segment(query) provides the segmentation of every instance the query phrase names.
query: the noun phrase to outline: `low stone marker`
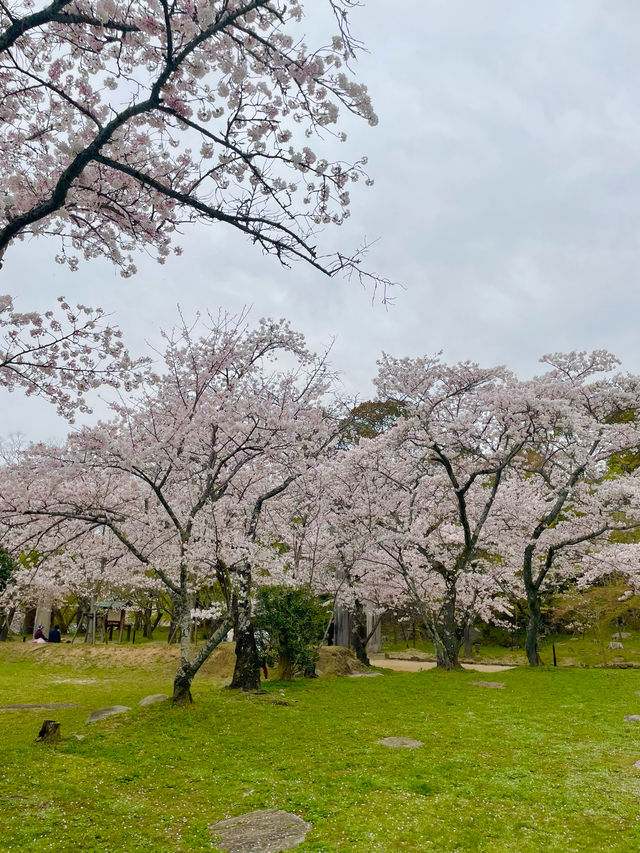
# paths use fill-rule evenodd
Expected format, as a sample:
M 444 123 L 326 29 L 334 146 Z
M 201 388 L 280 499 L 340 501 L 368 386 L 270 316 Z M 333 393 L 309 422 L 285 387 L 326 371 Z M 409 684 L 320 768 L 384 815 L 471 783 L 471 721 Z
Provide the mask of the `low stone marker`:
M 367 672 L 365 673 L 353 673 L 348 675 L 347 677 L 352 678 L 368 678 L 377 677 L 383 674 L 379 672 Z
M 72 708 L 79 707 L 77 703 L 42 703 L 38 704 L 16 704 L 0 706 L 0 710 L 50 710 Z
M 152 694 L 140 700 L 139 705 L 144 707 L 150 705 L 167 701 L 169 697 L 165 694 Z
M 613 642 L 613 641 L 608 644 L 607 648 L 608 650 L 612 650 L 623 649 L 624 647 L 622 643 L 620 642 Z
M 210 827 L 215 839 L 215 845 L 228 853 L 276 853 L 293 849 L 303 842 L 312 825 L 296 815 L 283 810 L 267 809 L 252 812 L 222 821 Z
M 624 718 L 623 718 L 625 722 L 638 723 L 640 722 L 640 715 L 625 715 Z
M 124 713 L 130 710 L 129 706 L 115 705 L 93 711 L 86 720 L 87 723 L 92 723 L 114 715 Z
M 492 689 L 504 689 L 505 685 L 504 683 L 495 681 L 474 681 L 469 683 L 474 686 L 477 686 Z
M 384 745 L 390 748 L 413 749 L 417 749 L 424 745 L 422 741 L 421 741 L 406 737 L 386 737 L 376 741 L 377 744 Z

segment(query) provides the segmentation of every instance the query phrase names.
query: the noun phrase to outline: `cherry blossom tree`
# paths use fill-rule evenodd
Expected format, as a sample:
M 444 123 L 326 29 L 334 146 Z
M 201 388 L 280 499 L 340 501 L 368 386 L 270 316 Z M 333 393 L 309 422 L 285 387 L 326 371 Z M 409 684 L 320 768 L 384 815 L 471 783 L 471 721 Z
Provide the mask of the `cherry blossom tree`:
M 320 405 L 329 383 L 327 364 L 307 351 L 303 339 L 284 323 L 261 322 L 255 330 L 246 329 L 243 320 L 219 317 L 204 336 L 197 338 L 193 329 L 184 328 L 167 340 L 164 375 L 149 379 L 137 401 L 114 405 L 115 419 L 71 435 L 63 448 L 36 446 L 24 454 L 18 464 L 5 468 L 0 475 L 0 516 L 13 550 L 33 548 L 50 557 L 47 564 L 67 576 L 82 567 L 110 568 L 110 582 L 136 587 L 154 577 L 170 595 L 181 632 L 181 661 L 173 683 L 176 702 L 190 701 L 190 686 L 198 670 L 232 625 L 235 630 L 238 662 L 232 686 L 247 688 L 259 685 L 259 671 L 251 620 L 251 589 L 256 571 L 277 581 L 282 559 L 270 536 L 263 536 L 262 521 L 267 506 L 309 468 L 332 440 L 334 427 Z M 191 629 L 193 616 L 217 619 L 217 629 L 196 653 L 191 647 Z M 216 585 L 219 593 L 205 611 L 196 606 L 199 589 Z M 280 357 L 288 360 L 289 368 L 269 362 Z
M 632 414 L 640 410 L 640 376 L 612 372 L 620 362 L 606 351 L 546 355 L 542 360 L 551 366 L 546 374 L 528 383 L 528 395 L 536 401 L 534 439 L 517 466 L 513 466 L 499 499 L 502 530 L 500 551 L 505 574 L 505 588 L 510 587 L 527 600 L 529 615 L 526 644 L 527 655 L 530 665 L 539 665 L 538 641 L 542 625 L 541 606 L 544 595 L 556 590 L 561 583 L 589 576 L 592 581 L 606 574 L 618 559 L 624 566 L 634 550 L 613 552 L 609 547 L 612 531 L 637 528 L 640 524 L 640 479 L 636 471 L 613 477 L 608 474 L 611 461 L 640 447 L 640 425 Z
M 118 4 L 111 0 L 54 0 L 38 7 L 30 0 L 0 5 L 0 152 L 5 170 L 0 211 L 0 257 L 15 239 L 45 235 L 57 238 L 60 246 L 56 259 L 76 270 L 80 258 L 108 257 L 126 277 L 134 273 L 133 247 L 145 248 L 162 263 L 171 250 L 181 252 L 174 238 L 184 224 L 196 221 L 223 223 L 236 229 L 285 264 L 298 258 L 331 276 L 341 271 L 361 275 L 361 252 L 347 255 L 318 248 L 318 234 L 326 225 L 340 225 L 349 214 L 350 188 L 355 182 L 372 183 L 365 172 L 366 158 L 329 162 L 327 140 L 347 138 L 337 125 L 342 110 L 375 125 L 377 121 L 365 86 L 355 81 L 349 66 L 359 45 L 350 33 L 348 14 L 355 0 L 325 0 L 328 15 L 338 32 L 325 47 L 309 48 L 302 39 L 303 2 L 296 0 L 188 0 L 184 3 L 148 0 Z
M 509 466 L 513 464 L 531 437 L 531 416 L 529 404 L 518 392 L 518 382 L 504 369 L 485 370 L 468 363 L 448 367 L 437 358 L 397 359 L 383 356 L 376 385 L 381 399 L 391 400 L 402 408 L 402 416 L 392 428 L 374 439 L 363 439 L 333 468 L 336 487 L 336 529 L 342 528 L 342 540 L 360 539 L 364 550 L 351 571 L 362 575 L 364 584 L 376 590 L 372 597 L 382 602 L 385 596 L 391 606 L 405 604 L 418 611 L 435 646 L 438 665 L 448 669 L 458 667 L 458 655 L 467 622 L 491 601 L 497 589 L 489 570 L 496 543 L 488 534 L 497 496 Z
M 132 361 L 123 344 L 120 332 L 109 324 L 103 311 L 79 305 L 74 308 L 60 297 L 58 311 L 21 313 L 15 310 L 12 297 L 5 295 L 0 297 L 0 386 L 10 391 L 21 389 L 28 395 L 42 396 L 55 404 L 59 413 L 72 421 L 76 411 L 89 412 L 85 394 L 91 389 L 106 385 L 127 390 L 140 381 L 147 360 Z

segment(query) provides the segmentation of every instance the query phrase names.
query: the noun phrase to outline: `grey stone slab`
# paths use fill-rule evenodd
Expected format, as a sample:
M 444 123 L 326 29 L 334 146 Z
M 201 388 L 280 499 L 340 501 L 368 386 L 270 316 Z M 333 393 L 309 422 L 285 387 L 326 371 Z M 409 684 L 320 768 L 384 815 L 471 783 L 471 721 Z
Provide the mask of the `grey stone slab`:
M 417 749 L 424 745 L 422 741 L 421 741 L 406 737 L 387 737 L 378 740 L 376 743 L 382 745 L 392 748 L 409 749 Z
M 163 702 L 167 701 L 169 697 L 165 694 L 153 694 L 143 698 L 139 703 L 140 706 L 146 706 Z
M 623 718 L 625 722 L 638 723 L 640 722 L 640 715 L 625 715 L 624 718 Z
M 363 673 L 353 673 L 348 675 L 347 677 L 352 678 L 370 678 L 375 677 L 382 676 L 382 673 L 378 672 L 367 672 Z
M 504 683 L 495 681 L 474 681 L 469 683 L 474 686 L 477 686 L 492 689 L 504 689 L 505 685 Z
M 115 715 L 124 713 L 132 709 L 127 706 L 115 705 L 113 706 L 109 706 L 92 712 L 87 719 L 86 723 L 92 723 L 109 717 Z
M 222 821 L 210 827 L 216 839 L 216 845 L 227 853 L 277 853 L 295 848 L 304 841 L 312 825 L 296 815 L 283 810 L 267 809 L 252 812 Z

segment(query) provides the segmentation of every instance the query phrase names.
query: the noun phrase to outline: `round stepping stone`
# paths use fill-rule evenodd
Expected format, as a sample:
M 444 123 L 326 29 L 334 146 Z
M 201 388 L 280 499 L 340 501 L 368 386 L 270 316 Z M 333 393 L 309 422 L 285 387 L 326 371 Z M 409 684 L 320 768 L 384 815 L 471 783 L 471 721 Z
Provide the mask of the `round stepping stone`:
M 295 848 L 304 841 L 312 825 L 296 815 L 282 810 L 268 809 L 251 812 L 241 816 L 224 820 L 209 827 L 216 838 L 215 844 L 227 853 L 277 853 Z
M 378 740 L 376 744 L 384 745 L 391 748 L 416 749 L 424 745 L 422 741 L 421 741 L 406 737 L 387 737 Z
M 626 722 L 636 723 L 640 722 L 640 715 L 625 715 L 623 719 Z
M 140 700 L 139 705 L 144 707 L 150 705 L 163 702 L 168 700 L 168 696 L 165 694 L 152 694 Z
M 47 710 L 63 709 L 68 708 L 74 708 L 78 707 L 78 703 L 42 703 L 38 704 L 16 704 L 0 706 L 0 710 L 38 710 L 42 709 Z
M 356 673 L 350 674 L 346 677 L 353 678 L 368 678 L 382 676 L 382 673 L 378 672 L 367 672 L 365 673 Z
M 633 764 L 633 768 L 635 769 L 640 770 L 640 759 Z
M 500 682 L 478 681 L 474 681 L 469 683 L 474 686 L 477 686 L 492 689 L 502 689 L 505 687 L 505 683 Z
M 86 723 L 92 723 L 106 718 L 115 715 L 124 713 L 130 710 L 129 706 L 115 705 L 93 711 L 86 720 Z

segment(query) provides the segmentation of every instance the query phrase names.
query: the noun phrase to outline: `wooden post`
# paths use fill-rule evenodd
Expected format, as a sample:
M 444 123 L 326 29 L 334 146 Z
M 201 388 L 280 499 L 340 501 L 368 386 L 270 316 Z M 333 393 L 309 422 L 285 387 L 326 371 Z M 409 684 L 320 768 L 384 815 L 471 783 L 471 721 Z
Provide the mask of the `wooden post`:
M 125 609 L 122 609 L 120 614 L 119 635 L 119 643 L 122 643 L 124 625 L 125 617 Z
M 553 659 L 553 663 L 554 667 L 557 667 L 557 660 L 556 655 L 555 644 L 552 644 Z

